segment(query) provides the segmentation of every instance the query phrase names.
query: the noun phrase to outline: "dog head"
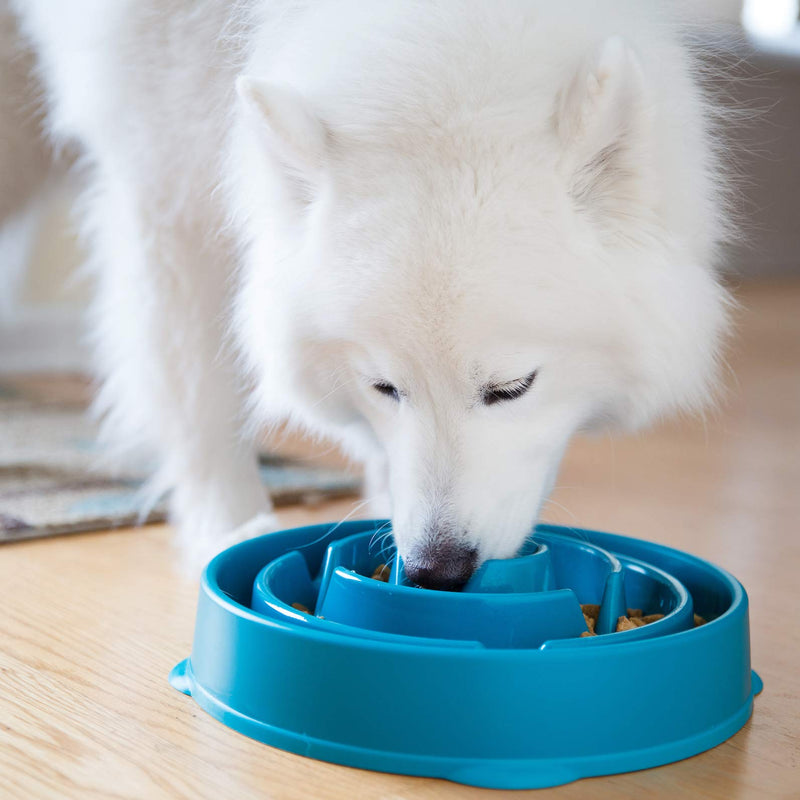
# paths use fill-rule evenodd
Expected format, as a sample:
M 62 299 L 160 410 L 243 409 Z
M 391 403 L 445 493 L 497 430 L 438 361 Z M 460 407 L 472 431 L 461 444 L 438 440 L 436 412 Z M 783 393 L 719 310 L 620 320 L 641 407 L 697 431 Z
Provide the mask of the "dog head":
M 535 78 L 522 65 L 516 78 L 491 86 L 462 63 L 466 76 L 436 64 L 415 84 L 415 96 L 395 95 L 404 107 L 390 111 L 385 94 L 317 103 L 275 82 L 240 79 L 239 90 L 245 101 L 250 165 L 257 163 L 238 205 L 248 208 L 251 252 L 238 315 L 249 358 L 261 377 L 261 398 L 271 412 L 284 411 L 342 439 L 358 455 L 378 446 L 387 458 L 394 537 L 410 576 L 425 586 L 456 589 L 484 559 L 512 557 L 531 532 L 570 438 L 577 430 L 636 429 L 668 411 L 699 408 L 707 401 L 725 321 L 725 295 L 710 270 L 720 225 L 701 103 L 677 48 L 665 53 L 661 73 L 648 69 L 621 38 L 611 37 L 565 54 L 546 47 Z M 665 90 L 675 106 L 664 111 Z

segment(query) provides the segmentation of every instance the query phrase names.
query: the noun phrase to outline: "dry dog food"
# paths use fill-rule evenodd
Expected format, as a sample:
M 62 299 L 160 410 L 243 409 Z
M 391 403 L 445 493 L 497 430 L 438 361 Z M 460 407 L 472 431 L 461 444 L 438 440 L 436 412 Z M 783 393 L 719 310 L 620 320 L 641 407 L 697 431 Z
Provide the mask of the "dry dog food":
M 626 630 L 631 630 L 656 621 L 663 618 L 664 614 L 658 614 L 644 615 L 641 609 L 628 608 L 627 611 L 627 616 L 620 616 L 617 621 L 616 632 L 620 632 Z M 597 635 L 595 629 L 600 610 L 599 604 L 582 604 L 581 609 L 583 613 L 587 628 L 587 630 L 580 635 L 583 637 Z
M 595 628 L 600 609 L 600 606 L 595 604 L 582 604 L 581 609 L 583 613 L 585 622 L 587 627 L 587 631 L 581 633 L 581 637 L 596 636 Z
M 295 602 L 291 604 L 293 608 L 297 610 L 310 615 L 311 613 L 310 609 L 303 604 L 298 602 Z
M 634 629 L 654 622 L 663 618 L 664 614 L 657 613 L 644 616 L 642 609 L 628 608 L 626 616 L 620 616 L 617 621 L 616 632 Z M 582 604 L 581 607 L 588 630 L 582 633 L 580 637 L 596 636 L 595 629 L 600 609 L 599 605 L 593 604 Z M 706 619 L 695 613 L 694 618 L 694 626 L 698 627 L 707 623 Z

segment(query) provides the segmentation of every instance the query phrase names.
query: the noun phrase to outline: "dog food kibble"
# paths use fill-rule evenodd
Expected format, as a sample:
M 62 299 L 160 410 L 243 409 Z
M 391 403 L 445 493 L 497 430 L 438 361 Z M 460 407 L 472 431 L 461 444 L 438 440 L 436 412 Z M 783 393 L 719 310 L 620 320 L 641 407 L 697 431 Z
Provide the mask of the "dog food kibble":
M 642 615 L 641 611 L 637 609 L 630 609 L 627 611 L 638 611 L 637 615 L 620 616 L 617 623 L 616 632 L 620 632 L 625 630 L 629 630 L 647 625 L 662 619 L 664 615 L 659 613 L 648 615 Z
M 584 615 L 588 617 L 592 618 L 596 621 L 599 615 L 600 610 L 600 606 L 596 604 L 582 604 L 581 609 Z
M 310 609 L 303 604 L 298 602 L 296 602 L 291 604 L 293 608 L 297 610 L 310 615 L 311 613 Z
M 633 622 L 632 623 L 631 619 L 625 616 L 619 616 L 616 628 L 616 632 L 620 632 L 637 628 L 640 627 Z
M 694 616 L 694 626 L 697 627 L 707 624 L 707 620 L 701 616 L 695 613 Z
M 656 621 L 661 619 L 665 616 L 659 613 L 647 615 L 644 615 L 641 609 L 628 608 L 627 611 L 627 616 L 619 616 L 615 632 L 620 632 L 626 630 L 631 630 Z M 580 637 L 584 637 L 597 635 L 595 630 L 600 610 L 600 606 L 596 604 L 582 604 L 581 609 L 583 613 L 587 629 Z
M 581 608 L 587 628 L 587 630 L 581 634 L 581 637 L 593 636 L 597 635 L 595 631 L 596 624 L 600 609 L 599 605 L 593 604 L 582 604 Z

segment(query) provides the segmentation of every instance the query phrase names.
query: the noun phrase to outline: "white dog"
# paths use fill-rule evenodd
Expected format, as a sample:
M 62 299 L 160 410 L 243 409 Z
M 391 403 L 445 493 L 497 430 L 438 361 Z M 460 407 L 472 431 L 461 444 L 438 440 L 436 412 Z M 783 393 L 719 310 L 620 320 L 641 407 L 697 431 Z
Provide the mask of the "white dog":
M 160 457 L 153 491 L 171 490 L 172 511 L 185 550 L 199 554 L 269 506 L 257 476 L 252 447 L 241 434 L 244 408 L 260 422 L 285 418 L 338 441 L 368 468 L 368 490 L 380 513 L 391 513 L 394 536 L 409 575 L 425 587 L 456 588 L 486 559 L 512 556 L 529 534 L 571 436 L 580 429 L 636 429 L 667 412 L 702 407 L 713 389 L 728 300 L 713 271 L 724 222 L 708 104 L 697 87 L 692 56 L 656 0 L 493 0 L 234 0 L 13 0 L 25 33 L 38 55 L 53 138 L 81 143 L 89 184 L 84 214 L 100 285 L 93 318 L 107 434 L 124 447 L 144 446 Z

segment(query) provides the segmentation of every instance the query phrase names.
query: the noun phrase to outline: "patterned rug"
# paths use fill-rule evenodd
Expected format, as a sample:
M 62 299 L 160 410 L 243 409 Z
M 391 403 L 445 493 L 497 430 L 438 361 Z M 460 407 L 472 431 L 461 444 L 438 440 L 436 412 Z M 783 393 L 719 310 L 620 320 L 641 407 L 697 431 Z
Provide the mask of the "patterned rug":
M 74 378 L 0 378 L 0 543 L 67 533 L 113 528 L 135 524 L 139 517 L 138 493 L 146 474 L 146 465 L 130 465 L 124 473 L 103 471 L 98 465 L 100 453 L 96 440 L 96 426 L 85 412 L 88 392 L 86 381 Z M 360 478 L 342 469 L 305 463 L 299 460 L 264 454 L 260 458 L 261 474 L 276 506 L 299 502 L 316 503 L 322 499 L 356 494 L 360 487 Z M 156 522 L 165 520 L 164 503 L 154 507 L 144 521 Z

